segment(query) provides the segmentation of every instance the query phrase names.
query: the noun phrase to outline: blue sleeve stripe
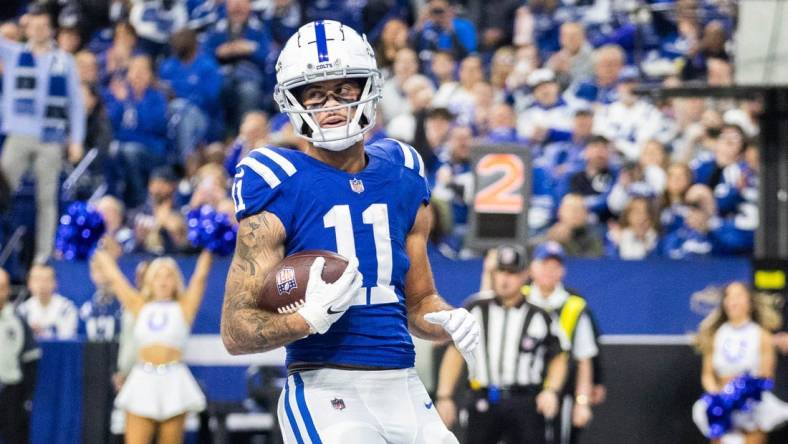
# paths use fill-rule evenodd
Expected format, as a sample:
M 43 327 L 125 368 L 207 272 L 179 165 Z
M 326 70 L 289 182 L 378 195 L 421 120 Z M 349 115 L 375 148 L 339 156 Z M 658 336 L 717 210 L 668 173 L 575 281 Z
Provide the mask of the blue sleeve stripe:
M 254 150 L 254 151 L 263 155 L 269 158 L 275 162 L 288 176 L 292 176 L 297 170 L 293 164 L 293 163 L 280 154 L 266 147 L 262 147 Z
M 296 396 L 298 408 L 301 414 L 309 436 L 313 444 L 323 444 L 318 434 L 305 400 L 304 391 L 304 384 L 300 374 L 296 373 L 294 375 L 294 380 L 296 387 Z
M 258 160 L 250 156 L 246 156 L 238 165 L 238 167 L 245 166 L 262 178 L 272 189 L 278 186 L 281 182 L 279 179 L 271 169 Z
M 315 24 L 316 46 L 317 46 L 318 60 L 319 63 L 327 62 L 329 61 L 326 35 L 323 21 L 316 21 Z
M 292 409 L 290 405 L 289 386 L 289 379 L 290 378 L 286 379 L 285 392 L 284 403 L 284 407 L 289 424 L 291 429 L 298 444 L 304 444 L 304 442 L 294 416 Z

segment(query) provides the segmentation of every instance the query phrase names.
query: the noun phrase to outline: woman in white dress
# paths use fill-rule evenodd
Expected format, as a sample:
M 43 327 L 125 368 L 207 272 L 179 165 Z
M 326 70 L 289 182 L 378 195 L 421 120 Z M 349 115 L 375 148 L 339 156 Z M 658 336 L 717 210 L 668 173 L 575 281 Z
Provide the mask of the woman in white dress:
M 696 343 L 703 355 L 701 383 L 706 392 L 713 395 L 721 392 L 726 385 L 737 377 L 747 374 L 759 378 L 773 379 L 775 375 L 776 355 L 771 332 L 780 326 L 780 318 L 776 311 L 762 301 L 742 282 L 732 282 L 725 287 L 720 306 L 701 323 Z M 735 412 L 731 415 L 732 421 L 731 431 L 743 434 L 745 444 L 762 444 L 766 442 L 766 433 L 788 418 L 787 406 L 769 392 L 762 392 L 762 401 L 747 411 Z M 709 436 L 709 427 L 706 402 L 702 399 L 693 406 L 693 418 L 704 435 Z M 712 439 L 712 443 L 720 443 L 722 439 Z
M 107 276 L 114 292 L 126 310 L 130 311 L 136 319 L 133 334 L 135 344 L 138 354 L 137 363 L 132 369 L 115 400 L 115 406 L 126 412 L 126 425 L 125 440 L 127 444 L 148 444 L 157 435 L 157 443 L 182 443 L 186 413 L 202 411 L 205 407 L 205 397 L 188 368 L 182 361 L 182 354 L 191 329 L 191 325 L 199 309 L 205 290 L 207 276 L 212 262 L 212 254 L 205 249 L 199 256 L 188 287 L 184 287 L 184 280 L 177 264 L 172 258 L 164 257 L 151 261 L 144 275 L 140 291 L 134 288 L 119 268 L 114 257 L 104 250 L 98 250 L 93 257 L 94 264 Z

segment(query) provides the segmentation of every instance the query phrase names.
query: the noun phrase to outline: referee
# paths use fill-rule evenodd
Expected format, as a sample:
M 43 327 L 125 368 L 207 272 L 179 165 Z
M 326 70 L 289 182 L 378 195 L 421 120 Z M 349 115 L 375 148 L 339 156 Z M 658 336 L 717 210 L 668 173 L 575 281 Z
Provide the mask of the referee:
M 476 364 L 473 374 L 469 375 L 470 385 L 470 402 L 467 407 L 468 415 L 466 442 L 476 444 L 496 444 L 502 441 L 507 444 L 543 444 L 547 442 L 545 419 L 554 417 L 558 411 L 559 401 L 558 396 L 566 375 L 568 357 L 564 350 L 568 345 L 560 339 L 560 334 L 547 313 L 525 301 L 520 292 L 526 276 L 524 251 L 515 245 L 498 247 L 496 268 L 492 274 L 492 291 L 478 293 L 472 297 L 466 307 L 480 323 L 482 332 L 481 342 L 476 351 Z M 450 344 L 443 358 L 439 373 L 436 409 L 450 428 L 457 420 L 457 408 L 454 402 L 455 388 L 465 365 L 461 354 Z

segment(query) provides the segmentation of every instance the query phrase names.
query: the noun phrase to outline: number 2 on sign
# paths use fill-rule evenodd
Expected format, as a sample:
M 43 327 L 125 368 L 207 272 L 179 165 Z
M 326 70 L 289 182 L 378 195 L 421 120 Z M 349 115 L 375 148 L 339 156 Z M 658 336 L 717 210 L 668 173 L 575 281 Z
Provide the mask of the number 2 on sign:
M 482 183 L 500 174 L 498 178 L 481 188 L 476 194 L 474 202 L 475 211 L 481 213 L 500 213 L 515 214 L 523 211 L 524 201 L 521 192 L 525 177 L 525 166 L 521 159 L 513 154 L 487 154 L 479 160 L 476 167 L 477 179 Z

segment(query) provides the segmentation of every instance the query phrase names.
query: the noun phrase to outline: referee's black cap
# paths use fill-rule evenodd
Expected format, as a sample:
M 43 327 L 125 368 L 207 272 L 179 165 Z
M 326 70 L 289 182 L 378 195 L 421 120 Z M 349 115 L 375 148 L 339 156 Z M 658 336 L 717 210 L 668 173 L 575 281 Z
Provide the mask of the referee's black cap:
M 518 245 L 508 244 L 506 245 L 502 245 L 497 248 L 497 256 L 496 269 L 502 271 L 517 273 L 521 272 L 525 267 L 526 263 L 526 256 L 525 249 Z

